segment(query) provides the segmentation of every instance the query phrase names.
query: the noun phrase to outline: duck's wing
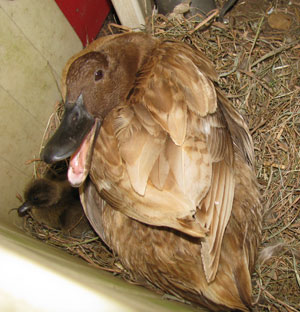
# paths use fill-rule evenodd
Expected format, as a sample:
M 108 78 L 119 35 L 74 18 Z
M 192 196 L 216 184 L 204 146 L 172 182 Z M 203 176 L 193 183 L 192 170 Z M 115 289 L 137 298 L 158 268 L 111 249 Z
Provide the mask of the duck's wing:
M 112 207 L 132 218 L 151 225 L 172 227 L 193 236 L 203 237 L 207 231 L 201 227 L 199 222 L 194 222 L 193 216 L 197 210 L 191 198 L 182 191 L 171 170 L 169 156 L 174 148 L 174 143 L 157 123 L 152 121 L 153 126 L 151 130 L 151 122 L 143 127 L 137 116 L 142 112 L 135 113 L 136 107 L 123 107 L 116 110 L 106 118 L 102 125 L 100 133 L 95 143 L 90 173 L 91 178 L 102 198 Z M 143 113 L 148 114 L 149 120 L 153 119 L 146 109 Z M 155 137 L 155 128 L 160 129 Z M 203 187 L 208 188 L 205 182 Z

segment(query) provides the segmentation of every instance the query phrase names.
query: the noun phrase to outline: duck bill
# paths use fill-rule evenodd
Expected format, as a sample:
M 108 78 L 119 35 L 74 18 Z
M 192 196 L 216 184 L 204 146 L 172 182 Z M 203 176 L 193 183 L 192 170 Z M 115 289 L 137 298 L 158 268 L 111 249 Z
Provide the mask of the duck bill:
M 66 108 L 60 125 L 50 140 L 48 141 L 41 154 L 41 159 L 47 163 L 53 163 L 67 158 L 73 154 L 78 148 L 81 144 L 84 139 L 91 129 L 95 122 L 95 120 L 86 110 L 83 103 L 83 98 L 81 94 L 73 105 L 66 104 Z
M 26 214 L 28 210 L 32 208 L 32 204 L 29 202 L 27 201 L 23 203 L 17 210 L 19 217 L 24 217 Z
M 89 170 L 94 142 L 96 136 L 100 127 L 100 121 L 89 114 L 84 107 L 82 94 L 80 95 L 74 104 L 67 103 L 61 123 L 59 127 L 41 152 L 41 159 L 47 163 L 52 163 L 71 157 L 68 173 L 68 179 L 73 186 L 80 186 L 87 176 Z

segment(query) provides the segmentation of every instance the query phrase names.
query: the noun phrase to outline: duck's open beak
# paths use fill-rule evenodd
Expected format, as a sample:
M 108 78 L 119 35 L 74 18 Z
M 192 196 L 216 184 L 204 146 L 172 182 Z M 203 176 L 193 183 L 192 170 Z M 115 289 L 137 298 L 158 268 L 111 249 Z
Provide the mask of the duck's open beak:
M 88 173 L 90 164 L 94 140 L 94 139 L 97 134 L 100 127 L 100 121 L 96 119 L 86 111 L 83 101 L 82 93 L 77 99 L 73 106 L 71 105 L 67 105 L 60 125 L 52 137 L 41 152 L 41 159 L 47 163 L 53 163 L 67 158 L 72 155 L 68 173 L 69 182 L 74 186 L 79 186 L 85 179 Z
M 81 94 L 76 101 L 73 106 L 67 105 L 60 125 L 53 136 L 48 142 L 42 151 L 41 155 L 41 159 L 47 163 L 53 163 L 65 159 L 73 154 L 81 144 L 85 137 L 91 129 L 95 122 L 95 120 L 86 110 L 83 104 L 83 98 Z

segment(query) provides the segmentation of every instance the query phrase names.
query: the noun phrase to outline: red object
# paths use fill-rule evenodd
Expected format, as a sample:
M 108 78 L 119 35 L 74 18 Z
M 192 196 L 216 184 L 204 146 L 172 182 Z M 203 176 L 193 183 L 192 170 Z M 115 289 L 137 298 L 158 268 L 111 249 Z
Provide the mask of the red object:
M 84 47 L 90 42 L 91 42 L 95 39 L 101 28 L 111 8 L 111 4 L 110 0 L 55 0 L 55 1 L 70 23 L 82 42 Z

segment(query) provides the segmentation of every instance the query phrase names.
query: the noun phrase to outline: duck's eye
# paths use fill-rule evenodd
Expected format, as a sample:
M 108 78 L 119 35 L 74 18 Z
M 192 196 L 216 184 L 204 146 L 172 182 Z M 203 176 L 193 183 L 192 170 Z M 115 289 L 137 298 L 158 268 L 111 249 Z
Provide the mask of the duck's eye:
M 103 71 L 101 70 L 99 70 L 95 72 L 94 77 L 95 81 L 98 81 L 103 78 Z

